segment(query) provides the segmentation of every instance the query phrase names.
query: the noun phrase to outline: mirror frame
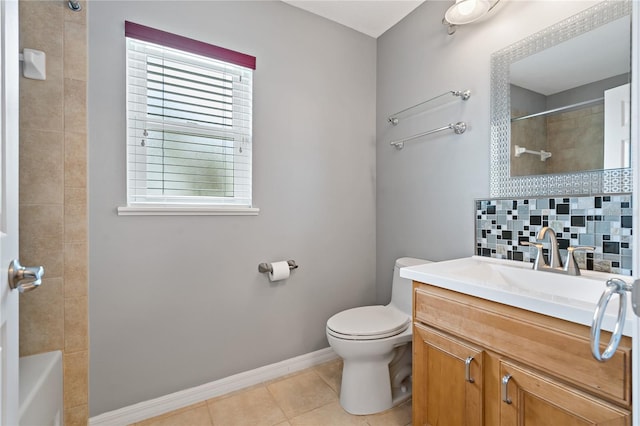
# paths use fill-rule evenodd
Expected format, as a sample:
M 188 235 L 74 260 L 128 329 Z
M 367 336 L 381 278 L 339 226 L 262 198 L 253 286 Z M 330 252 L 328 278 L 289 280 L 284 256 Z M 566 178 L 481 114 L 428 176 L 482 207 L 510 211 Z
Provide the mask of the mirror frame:
M 563 42 L 607 23 L 631 14 L 631 4 L 630 0 L 620 1 L 613 0 L 600 3 L 492 54 L 491 59 L 491 114 L 490 197 L 544 196 L 551 195 L 585 195 L 607 193 L 629 193 L 633 191 L 632 168 L 613 169 L 557 174 L 510 177 L 511 124 L 509 72 L 511 63 Z

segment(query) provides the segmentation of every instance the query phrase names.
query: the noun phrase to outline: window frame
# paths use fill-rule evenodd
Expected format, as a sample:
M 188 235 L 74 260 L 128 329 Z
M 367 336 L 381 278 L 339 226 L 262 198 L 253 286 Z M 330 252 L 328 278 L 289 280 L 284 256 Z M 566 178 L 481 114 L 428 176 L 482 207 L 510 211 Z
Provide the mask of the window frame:
M 141 197 L 130 193 L 133 189 L 129 165 L 127 164 L 127 176 L 126 180 L 127 198 L 127 205 L 118 207 L 117 211 L 119 215 L 257 215 L 260 209 L 253 207 L 251 165 L 248 171 L 248 197 L 241 197 L 245 202 L 237 203 L 238 199 L 228 199 L 230 202 L 220 203 L 215 201 L 225 199 L 225 197 L 205 196 L 190 196 L 183 198 L 189 202 L 180 202 L 180 196 L 161 196 L 165 201 L 156 202 L 152 200 L 155 196 L 149 195 L 149 200 L 134 200 L 133 197 Z M 151 43 L 160 47 L 179 51 L 180 53 L 193 54 L 249 69 L 249 71 L 255 70 L 255 57 L 188 38 L 130 22 L 125 20 L 125 30 L 127 57 L 129 57 L 129 39 L 142 42 Z M 137 114 L 129 106 L 129 92 L 130 82 L 126 81 L 127 91 L 127 163 L 130 161 L 129 156 L 130 145 L 129 138 L 131 114 Z M 251 123 L 249 123 L 248 132 L 249 141 L 243 140 L 242 145 L 246 147 L 247 141 L 251 149 Z M 248 157 L 251 161 L 252 155 L 250 151 Z M 130 69 L 127 64 L 127 77 Z M 252 93 L 252 86 L 249 82 L 249 88 Z M 203 134 L 210 133 L 203 130 Z M 252 100 L 249 108 L 252 109 Z

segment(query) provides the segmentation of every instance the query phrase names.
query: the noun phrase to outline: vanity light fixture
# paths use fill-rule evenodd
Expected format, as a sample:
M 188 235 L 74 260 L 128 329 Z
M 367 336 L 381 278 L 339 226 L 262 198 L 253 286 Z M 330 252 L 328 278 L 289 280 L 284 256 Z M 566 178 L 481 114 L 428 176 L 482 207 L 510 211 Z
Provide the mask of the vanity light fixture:
M 444 25 L 448 25 L 448 34 L 450 35 L 454 34 L 458 25 L 465 25 L 476 21 L 484 16 L 498 4 L 500 0 L 456 0 L 454 5 L 453 5 L 446 11 L 442 22 Z

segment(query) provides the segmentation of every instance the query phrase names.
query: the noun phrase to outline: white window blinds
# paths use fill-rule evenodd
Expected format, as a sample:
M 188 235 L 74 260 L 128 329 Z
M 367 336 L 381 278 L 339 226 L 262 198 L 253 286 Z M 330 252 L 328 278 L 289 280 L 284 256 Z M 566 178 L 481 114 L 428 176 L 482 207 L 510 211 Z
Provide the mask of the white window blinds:
M 127 37 L 127 112 L 128 116 L 127 159 L 128 204 L 189 205 L 216 205 L 251 206 L 252 114 L 252 69 L 228 62 L 194 54 L 133 38 Z

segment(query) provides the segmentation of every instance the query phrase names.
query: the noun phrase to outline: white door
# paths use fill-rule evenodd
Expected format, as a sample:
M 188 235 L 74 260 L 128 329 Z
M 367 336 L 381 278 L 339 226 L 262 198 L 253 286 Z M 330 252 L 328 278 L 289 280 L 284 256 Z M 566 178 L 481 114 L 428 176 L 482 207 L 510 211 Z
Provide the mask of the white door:
M 18 257 L 18 106 L 19 99 L 18 88 L 19 83 L 18 20 L 18 0 L 0 0 L 1 49 L 0 58 L 0 213 L 0 380 L 0 425 L 18 425 L 18 390 L 18 291 L 9 289 L 8 281 L 8 267 L 11 261 Z
M 630 122 L 631 118 L 630 99 L 631 94 L 630 89 L 631 84 L 625 84 L 620 86 L 604 91 L 604 169 L 626 168 L 630 166 Z

